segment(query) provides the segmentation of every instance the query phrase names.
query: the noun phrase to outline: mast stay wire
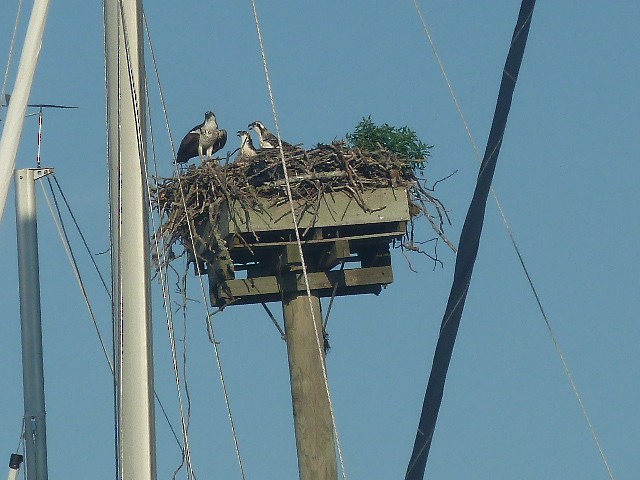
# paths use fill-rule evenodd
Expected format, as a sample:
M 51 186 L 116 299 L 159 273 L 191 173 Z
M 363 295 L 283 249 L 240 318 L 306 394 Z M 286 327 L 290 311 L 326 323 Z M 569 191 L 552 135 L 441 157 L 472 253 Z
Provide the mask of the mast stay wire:
M 609 476 L 613 480 L 614 477 L 598 435 L 586 408 L 584 401 L 575 381 L 575 378 L 570 368 L 555 334 L 550 321 L 544 309 L 543 305 L 516 239 L 505 211 L 495 189 L 492 184 L 490 189 L 503 223 L 535 299 L 539 310 L 563 367 L 573 392 L 579 404 L 580 408 Z M 482 157 L 451 82 L 427 25 L 422 11 L 417 0 L 412 0 L 422 25 L 426 37 L 431 47 L 457 111 L 462 122 L 477 160 L 482 162 Z
M 256 0 L 251 0 L 253 12 L 261 55 L 276 132 L 287 193 L 298 248 L 309 307 L 315 332 L 316 342 L 328 401 L 335 437 L 336 446 L 340 462 L 343 479 L 347 479 L 343 455 L 333 406 L 328 381 L 325 362 L 323 361 L 324 353 L 324 345 L 321 345 L 319 334 L 320 332 L 322 319 L 316 319 L 312 304 L 310 287 L 307 272 L 306 262 L 304 258 L 297 217 L 295 211 L 292 195 L 292 191 L 286 164 L 273 92 L 260 25 L 256 4 Z
M 167 325 L 175 381 L 178 398 L 181 425 L 183 436 L 182 463 L 173 473 L 174 480 L 182 465 L 186 462 L 188 478 L 195 478 L 191 460 L 191 454 L 188 436 L 190 413 L 187 413 L 187 420 L 185 417 L 179 366 L 177 357 L 177 353 L 171 296 L 171 291 L 169 287 L 168 270 L 163 238 L 160 246 L 157 236 L 153 235 L 153 239 L 155 251 L 158 258 L 158 270 Z M 149 94 L 147 82 L 145 78 L 145 92 L 147 100 L 147 114 L 151 143 L 153 166 L 156 178 L 158 174 L 157 160 Z M 190 403 L 186 373 L 186 367 L 183 371 L 184 388 L 187 399 L 187 412 L 190 412 Z M 150 215 L 152 232 L 156 230 L 154 215 Z M 157 211 L 158 217 L 161 218 L 161 212 Z M 148 208 L 153 212 L 151 203 Z M 146 192 L 150 200 L 150 191 Z M 148 190 L 150 190 L 149 183 L 147 182 Z
M 87 251 L 97 273 L 99 277 L 107 295 L 111 299 L 113 294 L 107 285 L 105 280 L 95 260 L 94 255 L 89 247 L 85 237 L 81 229 L 62 189 L 55 174 L 53 175 L 53 179 L 61 196 L 69 214 L 83 243 L 84 246 Z
M 196 478 L 192 467 L 190 446 L 188 436 L 190 420 L 190 401 L 186 369 L 186 365 L 183 366 L 183 372 L 184 388 L 187 399 L 187 418 L 185 418 L 179 367 L 177 357 L 172 305 L 171 292 L 169 285 L 169 277 L 166 259 L 166 250 L 164 246 L 164 239 L 161 239 L 162 246 L 158 245 L 158 238 L 154 235 L 153 239 L 156 254 L 158 258 L 158 269 L 161 287 L 170 346 L 179 407 L 184 446 L 182 450 L 182 463 L 173 473 L 174 480 L 181 467 L 186 463 L 187 467 L 187 477 Z M 145 76 L 145 90 L 147 110 L 147 115 L 149 126 L 149 136 L 151 141 L 152 157 L 155 176 L 158 177 L 158 168 L 150 101 L 148 83 Z M 155 215 L 150 215 L 152 226 L 152 231 L 155 231 Z M 148 208 L 153 212 L 151 203 Z M 159 218 L 161 217 L 161 212 L 157 211 Z M 186 349 L 185 342 L 182 349 Z M 185 350 L 182 356 L 187 355 Z
M 103 55 L 105 59 L 103 75 L 104 75 L 104 100 L 106 105 L 108 102 L 108 68 L 106 60 L 107 56 L 107 1 L 103 0 L 102 5 L 103 9 L 102 13 L 103 27 Z M 114 457 L 114 467 L 116 480 L 120 479 L 119 450 L 118 446 L 119 438 L 116 426 L 113 433 Z M 116 425 L 118 421 L 117 408 L 116 381 L 115 370 L 113 376 L 113 418 Z M 111 317 L 112 315 L 112 353 L 115 358 L 115 336 L 114 332 L 115 324 L 113 317 L 113 309 L 116 305 L 112 295 L 111 303 L 112 307 Z M 105 112 L 105 132 L 108 138 L 109 123 L 108 120 L 108 112 Z M 108 210 L 110 235 L 112 227 L 113 221 L 111 208 Z M 107 141 L 107 158 L 111 158 L 111 144 Z M 108 184 L 109 194 L 113 187 L 111 178 L 108 174 Z M 112 243 L 109 246 L 112 258 L 114 253 Z M 112 286 L 113 288 L 113 268 L 111 268 Z M 120 167 L 118 164 L 118 176 L 120 176 Z
M 0 110 L 2 109 L 3 103 L 5 99 L 6 88 L 8 80 L 8 77 L 13 55 L 13 51 L 21 14 L 23 0 L 19 0 L 18 5 L 14 27 L 10 44 L 8 57 L 1 91 L 0 95 Z
M 50 181 L 49 186 L 56 210 L 55 214 L 52 204 L 42 183 L 40 183 L 47 204 L 52 215 L 53 220 L 67 254 L 68 259 L 80 288 L 95 330 L 104 353 L 105 359 L 109 367 L 111 374 L 114 375 L 114 369 L 111 357 L 110 357 L 92 309 L 87 291 L 84 284 L 73 250 L 71 246 L 57 198 Z M 179 447 L 183 449 L 164 406 L 156 391 L 154 390 L 155 397 L 161 409 L 169 427 Z M 63 198 L 65 198 L 63 193 L 54 175 L 54 180 L 59 191 Z M 76 227 L 80 236 L 85 238 L 77 222 Z M 67 207 L 71 216 L 75 217 L 67 202 Z M 87 250 L 90 256 L 92 255 L 90 250 L 87 245 Z M 110 292 L 106 291 L 110 300 L 111 298 Z M 101 275 L 99 269 L 97 274 Z M 96 269 L 99 268 L 94 264 Z
M 107 348 L 102 336 L 92 307 L 78 266 L 77 261 L 69 242 L 69 238 L 64 224 L 58 202 L 51 181 L 47 178 L 50 191 L 52 196 L 56 211 L 55 213 L 51 202 L 42 182 L 40 183 L 44 196 L 61 239 L 66 253 L 74 274 L 79 286 L 90 317 L 106 360 L 112 373 L 114 372 L 114 368 L 112 360 L 109 355 Z
M 210 342 L 213 346 L 214 352 L 228 417 L 233 438 L 234 446 L 241 476 L 243 480 L 246 478 L 235 425 L 231 408 L 230 399 L 223 372 L 221 358 L 213 326 L 210 318 L 221 310 L 211 311 L 202 276 L 199 263 L 196 259 L 195 264 L 200 287 L 206 312 L 206 324 L 207 332 Z M 167 130 L 173 158 L 176 158 L 175 148 L 171 131 L 167 110 L 152 42 L 149 28 L 145 13 L 143 10 L 142 15 L 144 25 L 147 35 L 148 43 L 157 84 L 159 91 L 160 100 L 165 121 L 165 126 Z M 177 163 L 175 167 L 176 176 L 178 180 L 183 206 L 187 212 L 186 200 L 182 178 Z M 194 239 L 195 237 L 193 221 L 187 214 L 187 223 L 192 245 L 195 245 Z M 197 257 L 194 246 L 193 257 L 197 259 Z

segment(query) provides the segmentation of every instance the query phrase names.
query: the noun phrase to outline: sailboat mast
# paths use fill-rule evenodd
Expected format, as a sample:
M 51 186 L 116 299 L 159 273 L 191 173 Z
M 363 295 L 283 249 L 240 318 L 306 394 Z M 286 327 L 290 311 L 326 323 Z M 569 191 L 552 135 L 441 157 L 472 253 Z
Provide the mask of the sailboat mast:
M 156 480 L 155 426 L 153 392 L 153 369 L 150 286 L 147 184 L 144 166 L 146 153 L 145 142 L 145 92 L 142 31 L 142 5 L 140 0 L 104 0 L 106 57 L 108 141 L 113 299 L 114 341 L 117 441 L 117 456 L 120 479 Z
M 54 172 L 50 169 L 22 169 L 15 172 L 16 198 L 16 218 L 19 282 L 23 375 L 24 410 L 27 480 L 46 480 L 48 475 L 46 438 L 45 402 L 40 293 L 35 180 Z

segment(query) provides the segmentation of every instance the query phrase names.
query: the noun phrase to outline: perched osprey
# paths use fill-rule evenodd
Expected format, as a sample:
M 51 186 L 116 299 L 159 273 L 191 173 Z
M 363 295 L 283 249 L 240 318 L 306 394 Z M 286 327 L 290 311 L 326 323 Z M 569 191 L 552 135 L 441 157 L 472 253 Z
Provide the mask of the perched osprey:
M 246 131 L 242 130 L 237 132 L 237 135 L 241 138 L 241 143 L 240 150 L 236 159 L 236 161 L 245 161 L 257 155 L 257 152 L 253 144 L 250 134 Z
M 260 148 L 267 149 L 278 148 L 278 141 L 277 137 L 268 130 L 260 121 L 255 121 L 247 127 L 256 131 L 259 136 L 260 144 Z M 284 141 L 282 141 L 283 148 L 288 149 L 292 149 L 296 147 Z
M 227 132 L 223 129 L 219 129 L 216 118 L 213 112 L 209 111 L 205 113 L 205 119 L 203 123 L 191 129 L 183 139 L 178 150 L 176 161 L 178 163 L 185 163 L 191 158 L 198 156 L 203 162 L 205 154 L 207 160 L 211 159 L 213 153 L 223 148 L 226 143 L 227 137 Z

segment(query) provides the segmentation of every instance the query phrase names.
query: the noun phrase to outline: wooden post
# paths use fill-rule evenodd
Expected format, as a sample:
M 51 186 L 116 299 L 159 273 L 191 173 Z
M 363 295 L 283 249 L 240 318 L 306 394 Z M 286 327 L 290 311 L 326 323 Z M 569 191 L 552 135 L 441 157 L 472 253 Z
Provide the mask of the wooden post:
M 318 329 L 318 339 L 311 314 L 309 300 L 304 292 L 286 293 L 283 299 L 283 308 L 289 365 L 294 421 L 300 480 L 337 480 L 337 467 L 331 411 L 321 363 L 325 362 L 323 347 L 322 322 L 320 306 L 320 297 L 312 292 L 311 305 Z

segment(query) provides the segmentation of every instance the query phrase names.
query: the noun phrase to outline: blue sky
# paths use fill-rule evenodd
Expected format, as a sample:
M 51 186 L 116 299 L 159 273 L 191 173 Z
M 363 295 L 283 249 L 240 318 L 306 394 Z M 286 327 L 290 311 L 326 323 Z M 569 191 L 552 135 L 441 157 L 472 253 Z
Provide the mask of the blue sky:
M 639 363 L 638 237 L 640 84 L 637 2 L 538 2 L 494 183 L 616 479 L 634 478 L 640 470 Z M 427 478 L 539 479 L 544 478 L 609 479 L 496 208 L 490 199 L 480 250 L 451 366 L 427 470 Z M 435 148 L 426 174 L 434 181 L 457 170 L 458 174 L 437 186 L 436 194 L 450 210 L 449 238 L 457 242 L 479 166 L 412 2 L 257 2 L 283 139 L 308 146 L 342 137 L 365 115 L 377 122 L 410 127 Z M 328 328 L 333 348 L 328 358 L 329 380 L 348 479 L 402 478 L 411 451 L 436 340 L 452 277 L 455 255 L 440 248 L 444 267 L 434 269 L 426 257 L 409 255 L 415 274 L 400 251 L 393 256 L 395 281 L 379 296 L 340 298 L 334 303 Z M 272 127 L 273 123 L 250 2 L 191 1 L 187 5 L 150 1 L 146 9 L 174 143 L 211 108 L 231 135 L 226 150 L 235 148 L 235 132 L 257 118 Z M 42 165 L 53 167 L 94 252 L 108 249 L 108 219 L 102 9 L 96 2 L 53 2 L 31 102 L 77 105 L 75 110 L 45 112 Z M 113 425 L 111 383 L 108 368 L 42 195 L 38 201 L 50 477 L 67 474 L 69 456 L 73 457 L 72 478 L 113 478 Z M 247 478 L 295 478 L 297 473 L 285 345 L 261 307 L 229 307 L 213 320 Z M 419 2 L 475 140 L 483 152 L 519 2 Z M 200 478 L 240 478 L 212 347 L 207 342 L 202 303 L 191 302 L 188 314 L 188 376 L 192 405 L 190 437 L 194 470 Z M 0 347 L 3 387 L 0 399 L 0 455 L 9 455 L 18 443 L 22 410 L 20 341 L 13 190 L 0 229 L 0 247 L 4 253 L 0 278 L 0 303 L 5 311 Z M 154 283 L 155 386 L 176 428 L 180 423 L 159 286 Z M 76 237 L 74 243 L 102 332 L 110 336 L 109 302 Z M 155 141 L 161 175 L 171 175 L 171 151 L 149 62 Z M 180 453 L 163 418 L 157 417 L 159 478 L 168 478 L 180 462 Z M 19 169 L 35 164 L 37 119 L 26 119 L 18 161 Z M 0 18 L 0 65 L 5 69 L 17 1 L 6 5 Z M 191 298 L 201 298 L 196 278 L 189 276 Z M 95 257 L 106 274 L 108 255 Z M 25 4 L 20 39 L 31 7 Z M 417 233 L 431 238 L 426 224 Z

